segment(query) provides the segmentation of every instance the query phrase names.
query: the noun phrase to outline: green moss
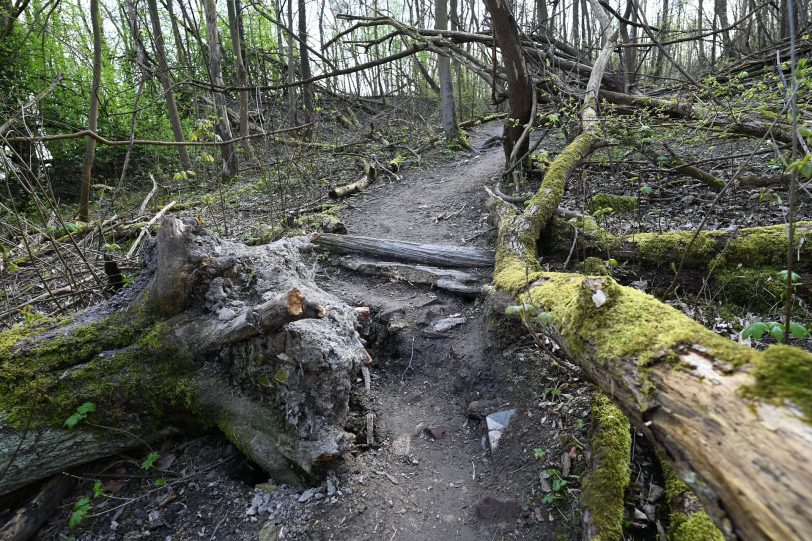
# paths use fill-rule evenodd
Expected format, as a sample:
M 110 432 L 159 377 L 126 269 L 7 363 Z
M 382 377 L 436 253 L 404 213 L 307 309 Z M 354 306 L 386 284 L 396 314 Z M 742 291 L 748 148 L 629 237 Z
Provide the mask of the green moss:
M 812 423 L 812 354 L 796 348 L 784 345 L 773 345 L 755 360 L 753 374 L 756 383 L 743 387 L 742 392 L 745 396 L 781 405 L 788 402 L 801 411 L 807 422 Z
M 537 192 L 527 203 L 525 210 L 521 215 L 517 215 L 504 204 L 497 202 L 500 221 L 496 254 L 496 262 L 493 280 L 496 287 L 516 294 L 539 276 L 540 267 L 536 259 L 536 243 L 542 229 L 552 218 L 563 196 L 567 176 L 584 157 L 591 151 L 598 139 L 594 134 L 584 133 L 574 139 L 551 163 Z
M 670 522 L 667 534 L 669 541 L 724 541 L 724 536 L 711 520 L 691 490 L 668 464 L 660 460 L 665 481 L 666 501 L 670 510 Z M 689 514 L 679 511 L 683 509 L 696 509 L 698 510 Z
M 576 270 L 582 274 L 596 276 L 605 276 L 609 274 L 608 272 L 606 263 L 602 259 L 595 257 L 588 257 L 584 260 L 576 265 Z
M 21 426 L 30 418 L 34 425 L 60 426 L 79 404 L 88 401 L 96 403 L 95 422 L 114 425 L 134 413 L 147 412 L 159 419 L 174 407 L 194 411 L 197 403 L 194 389 L 186 377 L 193 369 L 188 353 L 173 345 L 173 340 L 164 324 L 152 325 L 144 315 L 120 314 L 87 325 L 73 324 L 46 331 L 46 338 L 28 339 L 17 329 L 2 334 L 3 361 L 0 365 L 0 410 L 4 411 L 3 421 L 13 426 Z
M 716 267 L 711 274 L 715 280 L 715 289 L 723 301 L 737 304 L 754 309 L 765 311 L 782 304 L 785 297 L 786 289 L 786 282 L 778 276 L 778 271 L 773 268 L 748 268 L 744 267 L 734 268 Z
M 584 477 L 582 484 L 582 503 L 590 512 L 599 532 L 595 539 L 606 541 L 622 539 L 624 512 L 624 492 L 630 481 L 630 471 L 631 441 L 629 421 L 607 396 L 599 392 L 595 396 L 592 407 L 592 423 L 590 440 L 594 459 L 597 469 Z
M 591 356 L 611 373 L 616 369 L 618 360 L 624 358 L 637 359 L 642 385 L 638 397 L 642 410 L 648 407 L 646 399 L 645 369 L 653 360 L 677 362 L 680 345 L 688 344 L 697 345 L 714 355 L 737 365 L 752 361 L 759 354 L 707 330 L 699 323 L 687 317 L 679 311 L 636 289 L 620 286 L 610 278 L 589 278 L 575 274 L 544 273 L 529 293 L 529 302 L 553 314 L 557 328 L 571 354 L 576 356 L 588 349 Z M 597 308 L 592 297 L 597 290 L 602 291 L 607 301 Z M 618 372 L 615 377 L 621 378 L 629 376 Z
M 592 196 L 588 202 L 586 207 L 589 212 L 593 213 L 601 209 L 611 208 L 616 213 L 622 213 L 633 212 L 638 206 L 638 197 L 617 195 L 603 193 L 599 193 Z

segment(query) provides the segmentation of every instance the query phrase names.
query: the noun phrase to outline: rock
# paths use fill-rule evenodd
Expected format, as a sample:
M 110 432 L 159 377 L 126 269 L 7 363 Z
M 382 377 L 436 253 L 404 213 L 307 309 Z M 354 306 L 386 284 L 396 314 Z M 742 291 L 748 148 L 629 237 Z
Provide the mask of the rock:
M 654 505 L 650 504 L 645 504 L 643 507 L 643 512 L 645 513 L 646 517 L 650 522 L 654 522 L 656 518 L 656 509 Z
M 279 538 L 279 530 L 276 525 L 271 522 L 267 522 L 260 531 L 259 536 L 259 541 L 277 541 Z
M 664 494 L 664 488 L 661 487 L 654 484 L 649 485 L 649 492 L 647 500 L 652 503 L 656 502 L 660 500 Z
M 256 489 L 261 490 L 267 493 L 268 494 L 272 494 L 276 489 L 276 485 L 275 485 L 271 483 L 260 483 L 255 486 Z
M 217 317 L 222 321 L 227 321 L 233 319 L 236 315 L 235 311 L 229 308 L 223 307 L 217 313 Z
M 465 323 L 465 318 L 460 316 L 453 316 L 451 317 L 444 318 L 438 321 L 434 324 L 433 329 L 436 332 L 445 332 L 452 329 Z
M 327 496 L 330 497 L 334 495 L 336 493 L 336 489 L 335 484 L 332 480 L 328 478 L 326 482 L 327 488 Z
M 519 515 L 520 508 L 518 500 L 514 499 L 501 500 L 492 496 L 483 496 L 474 504 L 479 517 L 485 520 L 494 521 L 504 521 L 514 519 Z
M 511 409 L 509 410 L 505 410 L 491 414 L 486 417 L 486 421 L 488 430 L 488 437 L 491 449 L 493 450 L 497 448 L 500 439 L 504 430 L 509 424 L 511 417 L 516 413 L 516 409 Z
M 162 526 L 162 521 L 161 512 L 158 510 L 154 510 L 148 513 L 148 528 L 153 529 Z
M 488 414 L 488 412 L 493 411 L 500 407 L 505 402 L 497 399 L 492 399 L 488 400 L 477 400 L 473 401 L 468 405 L 467 412 L 468 417 L 479 419 L 485 419 Z
M 311 488 L 306 490 L 299 496 L 298 501 L 300 503 L 304 503 L 308 501 L 313 498 L 317 491 L 315 488 Z
M 648 518 L 646 514 L 642 511 L 636 508 L 634 510 L 634 516 L 635 520 L 645 521 L 649 519 Z
M 425 429 L 425 433 L 429 436 L 434 440 L 442 440 L 445 434 L 445 429 L 440 426 L 432 426 L 434 427 L 429 427 Z

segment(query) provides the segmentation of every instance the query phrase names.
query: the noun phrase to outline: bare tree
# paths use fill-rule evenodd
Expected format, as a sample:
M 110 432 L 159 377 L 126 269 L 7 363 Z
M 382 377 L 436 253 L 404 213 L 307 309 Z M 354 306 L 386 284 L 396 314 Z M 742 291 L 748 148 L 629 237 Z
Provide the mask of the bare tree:
M 456 111 L 454 101 L 454 94 L 450 62 L 449 58 L 442 55 L 438 55 L 438 74 L 440 90 L 443 129 L 445 133 L 446 140 L 451 141 L 459 139 L 459 129 L 457 124 Z M 448 24 L 447 0 L 435 0 L 435 27 L 439 30 L 447 30 Z
M 299 49 L 301 72 L 302 79 L 307 80 L 311 78 L 311 71 L 308 47 L 307 46 L 307 33 L 306 0 L 298 0 L 298 12 Z M 302 91 L 304 107 L 306 116 L 305 121 L 308 125 L 312 120 L 314 112 L 314 102 L 312 84 L 307 84 L 303 85 Z M 312 136 L 312 128 L 309 126 L 305 128 L 305 136 L 308 141 Z
M 249 104 L 248 77 L 243 58 L 239 19 L 240 15 L 235 0 L 227 0 L 227 5 L 230 35 L 234 60 L 236 85 L 242 88 L 239 92 L 239 124 L 240 135 L 244 138 L 242 143 L 246 156 L 250 159 L 254 159 L 255 155 L 253 147 L 250 141 L 246 136 L 249 135 L 249 125 L 248 110 Z
M 99 11 L 99 0 L 90 0 L 90 13 L 93 38 L 93 69 L 91 92 L 88 120 L 88 130 L 96 133 L 98 117 L 100 84 L 102 65 L 102 36 Z M 92 167 L 94 162 L 96 141 L 93 137 L 88 137 L 82 170 L 82 174 L 79 211 L 78 216 L 81 221 L 89 222 L 89 202 L 92 179 Z
M 215 126 L 215 132 L 222 141 L 229 141 L 233 139 L 225 95 L 223 90 L 224 84 L 221 67 L 222 52 L 220 45 L 217 23 L 217 14 L 215 0 L 203 0 L 207 30 L 209 75 L 211 83 L 214 88 L 213 95 L 216 113 L 218 117 Z M 232 142 L 221 145 L 223 164 L 223 173 L 227 178 L 237 174 L 237 158 L 235 144 Z
M 158 66 L 158 77 L 164 91 L 167 105 L 167 110 L 175 141 L 182 143 L 185 141 L 182 125 L 175 100 L 172 79 L 167 61 L 165 44 L 156 0 L 147 0 L 147 4 L 150 18 L 156 59 Z M 191 169 L 191 162 L 185 145 L 178 145 L 177 149 L 181 163 L 185 169 Z M 137 28 L 133 28 L 134 33 Z

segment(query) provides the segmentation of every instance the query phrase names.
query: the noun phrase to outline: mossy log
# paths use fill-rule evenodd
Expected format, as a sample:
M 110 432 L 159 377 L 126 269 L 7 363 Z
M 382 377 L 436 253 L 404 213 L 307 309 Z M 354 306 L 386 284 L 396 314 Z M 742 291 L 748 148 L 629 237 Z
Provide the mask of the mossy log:
M 592 218 L 578 219 L 573 224 L 555 216 L 550 222 L 551 234 L 542 240 L 542 251 L 546 253 L 568 253 L 572 246 L 573 227 L 579 227 L 578 246 L 588 254 L 607 256 L 631 261 L 648 266 L 662 266 L 680 262 L 696 232 L 690 231 L 659 232 L 618 235 L 605 231 Z M 713 268 L 761 267 L 786 268 L 787 229 L 784 224 L 728 230 L 701 231 L 694 241 L 685 261 L 687 267 L 704 268 L 712 264 Z M 793 267 L 799 272 L 812 270 L 812 221 L 797 222 L 795 235 L 796 257 Z
M 652 443 L 704 505 L 710 517 L 728 539 L 812 539 L 812 374 L 812 354 L 787 346 L 773 346 L 762 352 L 733 342 L 710 331 L 677 310 L 636 289 L 621 286 L 610 278 L 545 272 L 537 259 L 537 234 L 554 214 L 537 209 L 519 214 L 513 205 L 492 197 L 493 210 L 499 223 L 493 285 L 516 296 L 518 301 L 549 313 L 552 321 L 538 330 L 557 341 L 565 354 L 583 369 L 585 376 L 600 387 Z M 543 209 L 555 208 L 560 202 L 563 179 L 585 155 L 577 139 L 554 160 L 536 196 L 544 201 Z M 763 254 L 740 252 L 752 261 Z M 554 170 L 557 178 L 547 179 Z
M 540 330 L 553 338 L 590 379 L 612 398 L 640 431 L 646 435 L 705 506 L 709 515 L 728 538 L 763 539 L 803 539 L 812 537 L 812 426 L 812 354 L 786 346 L 774 346 L 762 353 L 716 335 L 677 310 L 640 291 L 618 285 L 611 278 L 543 272 L 535 259 L 535 241 L 518 246 L 502 244 L 517 238 L 502 225 L 494 275 L 495 286 L 512 293 L 521 301 L 552 314 L 553 323 Z M 514 223 L 515 209 L 497 200 L 495 209 L 503 224 Z
M 665 491 L 669 514 L 668 540 L 673 541 L 723 541 L 724 537 L 722 533 L 712 522 L 699 501 L 690 489 L 666 462 L 660 461 L 665 481 Z
M 356 318 L 353 309 L 316 287 L 311 266 L 304 263 L 300 252 L 311 248 L 308 238 L 298 237 L 255 248 L 221 240 L 207 234 L 195 220 L 164 219 L 155 242 L 145 252 L 145 268 L 136 283 L 105 303 L 66 320 L 13 328 L 0 336 L 0 454 L 8 459 L 8 468 L 0 481 L 0 495 L 52 474 L 185 429 L 220 428 L 238 448 L 277 479 L 297 483 L 317 473 L 320 464 L 347 451 L 354 437 L 342 429 L 347 414 L 351 382 L 367 356 L 355 330 Z M 93 402 L 96 410 L 71 431 L 64 427 L 65 420 L 85 402 Z

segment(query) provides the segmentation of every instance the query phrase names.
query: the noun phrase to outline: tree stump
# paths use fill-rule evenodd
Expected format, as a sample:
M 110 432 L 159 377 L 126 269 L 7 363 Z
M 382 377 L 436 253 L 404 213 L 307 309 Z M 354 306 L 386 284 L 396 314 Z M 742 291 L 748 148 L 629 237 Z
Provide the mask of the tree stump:
M 15 328 L 0 335 L 0 454 L 3 458 L 0 495 L 52 474 L 179 431 L 219 428 L 240 450 L 278 480 L 297 484 L 317 474 L 319 464 L 336 458 L 351 447 L 355 436 L 343 430 L 352 382 L 362 362 L 369 358 L 355 330 L 356 316 L 353 309 L 314 284 L 312 267 L 303 261 L 302 252 L 311 248 L 308 238 L 288 238 L 269 245 L 250 247 L 212 237 L 193 219 L 164 218 L 155 242 L 145 250 L 145 268 L 134 284 L 106 302 L 70 318 Z M 87 401 L 96 407 L 73 430 L 65 428 L 65 420 Z

